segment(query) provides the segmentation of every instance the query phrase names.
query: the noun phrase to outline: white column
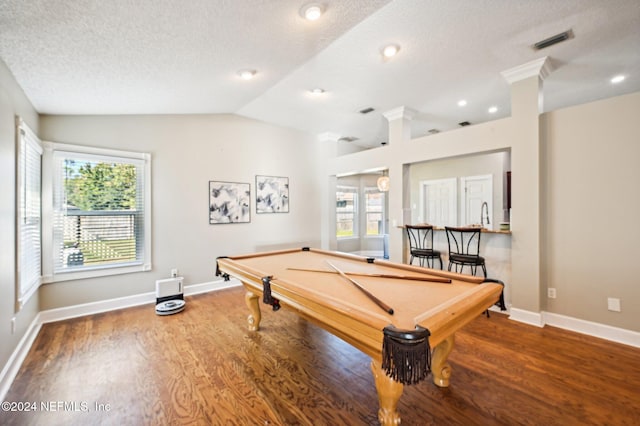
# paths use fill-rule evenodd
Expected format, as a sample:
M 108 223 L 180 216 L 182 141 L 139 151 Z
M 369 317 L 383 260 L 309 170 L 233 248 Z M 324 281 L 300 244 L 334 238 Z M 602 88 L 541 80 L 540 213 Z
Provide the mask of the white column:
M 403 262 L 404 244 L 402 229 L 397 226 L 405 224 L 406 212 L 408 207 L 409 189 L 409 182 L 405 172 L 405 167 L 402 163 L 391 158 L 389 158 L 388 166 L 390 182 L 390 188 L 388 193 L 389 207 L 389 254 L 390 260 L 397 262 Z M 388 142 L 391 147 L 390 154 L 395 153 L 401 150 L 401 145 L 407 143 L 411 140 L 411 120 L 415 115 L 415 111 L 406 107 L 399 107 L 383 114 L 388 121 L 389 129 L 389 140 Z
M 317 140 L 318 164 L 320 164 L 318 171 L 318 181 L 324 183 L 320 185 L 320 194 L 318 194 L 320 200 L 325 200 L 321 204 L 320 241 L 320 248 L 327 250 L 337 250 L 336 223 L 336 185 L 337 179 L 335 175 L 329 175 L 328 166 L 329 161 L 334 159 L 337 155 L 337 146 L 340 135 L 328 132 L 317 135 Z
M 541 174 L 540 154 L 541 142 L 539 118 L 542 111 L 542 82 L 550 71 L 548 62 L 546 57 L 503 72 L 502 74 L 509 83 L 511 90 L 511 110 L 513 125 L 518 137 L 513 141 L 511 156 L 512 178 L 512 200 L 511 219 L 512 241 L 512 257 L 511 261 L 512 273 L 511 292 L 512 314 L 518 316 L 520 312 L 533 313 L 540 313 L 542 309 L 541 302 L 541 229 L 540 216 L 542 207 L 540 190 Z M 541 315 L 535 315 L 526 322 L 542 324 Z
M 389 138 L 388 143 L 392 145 L 395 143 L 409 142 L 411 138 L 411 121 L 416 114 L 416 111 L 403 106 L 383 113 L 383 116 L 388 120 L 389 134 Z

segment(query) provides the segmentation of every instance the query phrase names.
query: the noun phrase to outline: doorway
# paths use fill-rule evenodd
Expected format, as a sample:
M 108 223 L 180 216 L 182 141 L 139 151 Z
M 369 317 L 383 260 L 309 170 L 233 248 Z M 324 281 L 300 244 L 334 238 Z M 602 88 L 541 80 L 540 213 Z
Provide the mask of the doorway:
M 470 176 L 461 178 L 461 187 L 463 194 L 461 201 L 462 220 L 461 223 L 465 225 L 482 224 L 488 229 L 493 229 L 493 225 L 489 219 L 492 218 L 493 182 L 493 175 L 486 175 Z M 485 211 L 481 211 L 485 202 L 487 206 Z
M 445 178 L 447 179 L 427 180 L 420 182 L 420 214 L 418 217 L 418 223 L 427 223 L 437 227 L 452 226 L 457 226 L 457 178 Z

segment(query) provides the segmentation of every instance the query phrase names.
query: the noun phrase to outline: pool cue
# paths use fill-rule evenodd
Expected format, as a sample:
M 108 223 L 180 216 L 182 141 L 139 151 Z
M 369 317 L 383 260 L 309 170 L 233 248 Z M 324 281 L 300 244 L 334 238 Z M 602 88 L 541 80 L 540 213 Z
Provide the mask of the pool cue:
M 362 292 L 374 302 L 381 308 L 391 315 L 394 313 L 393 309 L 369 292 L 357 282 L 353 279 L 349 277 L 343 272 L 331 263 L 328 261 L 326 261 L 330 266 L 338 272 L 342 277 L 346 279 Z
M 433 277 L 427 277 L 400 275 L 390 274 L 368 273 L 346 272 L 344 273 L 350 275 L 365 276 L 370 277 L 389 278 L 410 280 L 431 282 L 451 284 L 452 280 L 447 278 Z M 338 273 L 335 271 L 324 270 L 318 269 L 294 268 L 289 267 L 288 270 L 305 271 L 310 272 L 333 273 Z

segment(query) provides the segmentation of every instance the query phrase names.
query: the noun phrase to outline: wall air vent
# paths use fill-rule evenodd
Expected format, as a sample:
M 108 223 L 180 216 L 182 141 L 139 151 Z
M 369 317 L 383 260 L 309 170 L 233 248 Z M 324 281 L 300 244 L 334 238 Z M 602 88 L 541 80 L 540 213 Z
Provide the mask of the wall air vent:
M 468 121 L 464 121 L 459 123 L 458 124 L 463 127 L 466 126 L 470 125 L 471 123 Z
M 338 139 L 339 142 L 352 142 L 357 140 L 360 138 L 354 137 L 346 136 Z
M 374 108 L 368 107 L 370 108 L 366 108 L 359 111 L 362 114 L 367 114 L 374 111 Z
M 533 45 L 533 50 L 540 50 L 553 45 L 567 40 L 573 37 L 573 33 L 571 29 L 567 30 L 567 31 L 560 33 L 548 38 L 538 42 Z

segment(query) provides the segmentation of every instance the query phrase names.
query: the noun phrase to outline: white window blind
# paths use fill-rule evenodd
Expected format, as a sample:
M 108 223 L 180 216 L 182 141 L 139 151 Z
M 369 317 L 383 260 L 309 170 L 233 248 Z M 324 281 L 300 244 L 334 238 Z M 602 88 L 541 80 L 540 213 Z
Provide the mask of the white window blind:
M 40 285 L 42 272 L 41 261 L 42 246 L 41 213 L 41 166 L 43 150 L 39 139 L 20 117 L 16 118 L 17 136 L 16 199 L 17 203 L 16 226 L 17 263 L 16 267 L 17 275 L 17 309 L 19 310 Z
M 336 192 L 336 227 L 337 225 L 336 234 L 338 238 L 346 238 L 358 236 L 357 218 L 358 204 L 358 198 L 357 187 L 338 186 Z
M 376 188 L 365 188 L 365 204 L 366 226 L 366 235 L 370 236 L 377 235 L 381 235 L 385 233 L 384 225 L 384 211 L 385 193 L 380 191 Z
M 150 219 L 149 158 L 148 154 L 117 152 L 100 153 L 99 149 L 58 150 L 54 148 L 52 158 L 53 180 L 52 184 L 53 198 L 53 243 L 52 252 L 54 281 L 74 278 L 73 273 L 79 278 L 120 273 L 117 269 L 132 267 L 136 270 L 150 270 Z

